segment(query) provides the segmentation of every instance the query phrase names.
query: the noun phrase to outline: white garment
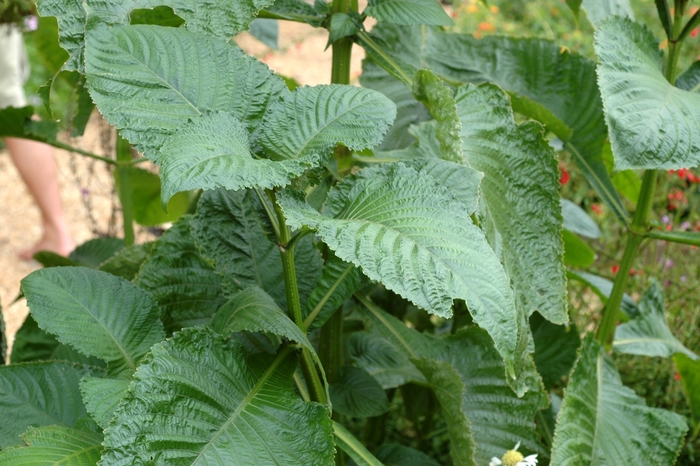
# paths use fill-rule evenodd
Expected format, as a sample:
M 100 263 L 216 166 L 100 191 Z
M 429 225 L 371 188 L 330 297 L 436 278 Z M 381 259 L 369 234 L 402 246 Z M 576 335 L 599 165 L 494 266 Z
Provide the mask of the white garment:
M 22 34 L 15 26 L 4 24 L 0 24 L 0 109 L 11 106 L 16 107 L 22 107 L 27 105 L 26 97 L 24 93 L 23 86 L 28 76 L 29 70 Z

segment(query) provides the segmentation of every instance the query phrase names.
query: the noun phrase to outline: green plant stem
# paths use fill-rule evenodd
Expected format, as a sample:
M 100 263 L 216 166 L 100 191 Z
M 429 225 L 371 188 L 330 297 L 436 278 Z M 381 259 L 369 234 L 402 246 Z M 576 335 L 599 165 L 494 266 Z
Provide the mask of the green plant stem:
M 282 262 L 287 302 L 289 316 L 299 328 L 303 330 L 303 319 L 295 270 L 294 253 L 294 245 L 290 244 L 291 238 L 291 230 L 286 224 L 286 220 L 281 208 L 276 204 L 274 193 L 269 190 L 268 195 L 275 209 L 276 219 L 279 226 L 278 245 Z M 303 348 L 300 362 L 309 393 L 310 398 L 314 401 L 324 404 L 328 403 L 325 391 L 315 367 L 312 357 L 307 348 Z
M 116 149 L 116 153 L 117 167 L 119 179 L 119 196 L 122 209 L 124 244 L 127 246 L 134 244 L 135 238 L 133 224 L 133 213 L 132 190 L 130 176 L 132 156 L 130 143 L 117 134 Z
M 87 157 L 107 163 L 111 165 L 118 165 L 118 162 L 111 158 L 106 157 L 102 156 L 89 152 L 80 149 L 63 143 L 59 141 L 51 141 L 46 143 L 57 148 L 82 155 Z
M 258 14 L 256 18 L 273 19 L 284 20 L 288 21 L 304 23 L 310 24 L 311 23 L 316 23 L 324 19 L 323 17 L 298 14 L 290 13 L 277 13 L 262 9 Z
M 675 83 L 677 63 L 680 53 L 679 54 L 683 41 L 681 37 L 680 39 L 683 24 L 682 24 L 684 8 L 685 3 L 676 0 L 675 4 L 673 25 L 672 26 L 672 37 L 670 37 L 668 41 L 669 51 L 666 64 L 666 78 L 671 84 Z

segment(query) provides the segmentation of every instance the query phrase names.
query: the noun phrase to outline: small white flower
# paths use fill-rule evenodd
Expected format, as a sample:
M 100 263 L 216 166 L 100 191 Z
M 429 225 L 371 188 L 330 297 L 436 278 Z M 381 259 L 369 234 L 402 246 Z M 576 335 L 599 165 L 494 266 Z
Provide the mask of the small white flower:
M 501 459 L 493 456 L 488 466 L 536 466 L 537 462 L 537 455 L 535 454 L 524 457 L 521 453 L 517 451 L 520 445 L 519 441 L 513 450 L 508 450 Z

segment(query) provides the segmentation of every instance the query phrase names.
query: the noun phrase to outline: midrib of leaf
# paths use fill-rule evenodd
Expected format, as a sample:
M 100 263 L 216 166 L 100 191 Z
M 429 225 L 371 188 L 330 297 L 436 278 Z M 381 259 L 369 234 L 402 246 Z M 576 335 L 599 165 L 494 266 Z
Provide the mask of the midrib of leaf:
M 86 310 L 89 315 L 93 317 L 94 321 L 98 323 L 105 331 L 108 334 L 119 350 L 123 355 L 132 371 L 136 371 L 136 365 L 134 361 L 130 358 L 126 351 L 119 342 L 115 339 L 114 335 L 110 332 L 98 318 L 73 295 L 66 291 L 66 294 L 82 307 L 82 308 Z
M 206 445 L 202 449 L 197 457 L 191 462 L 195 465 L 202 456 L 238 417 L 248 406 L 259 392 L 278 367 L 295 348 L 293 345 L 287 345 L 280 351 L 262 376 L 246 397 L 244 398 L 236 409 L 227 420 L 222 425 Z
M 635 147 L 642 137 L 648 134 L 652 127 L 652 123 L 657 121 L 661 112 L 666 108 L 669 101 L 674 92 L 675 87 L 670 84 L 663 103 L 664 104 L 658 107 L 656 115 L 648 120 L 648 123 L 644 131 L 640 131 L 634 141 L 634 145 Z
M 647 338 L 639 337 L 637 338 L 615 339 L 613 343 L 613 347 L 623 345 L 635 343 L 661 343 L 665 345 L 669 345 L 674 347 L 678 347 L 679 345 L 671 340 L 659 338 L 645 337 Z
M 302 325 L 304 330 L 308 329 L 308 328 L 326 303 L 330 298 L 343 280 L 352 270 L 354 267 L 353 263 L 348 265 L 348 266 L 328 291 L 319 302 L 317 305 L 308 316 Z
M 83 455 L 93 450 L 95 450 L 97 454 L 102 450 L 103 446 L 99 443 L 91 446 L 75 452 L 65 457 L 55 464 L 58 465 L 64 464 L 70 466 L 74 463 L 71 462 L 72 459 Z M 70 436 L 80 442 L 85 442 L 85 440 L 80 439 L 75 436 Z
M 369 311 L 373 313 L 378 320 L 384 325 L 386 329 L 390 331 L 404 347 L 405 350 L 410 354 L 412 358 L 417 359 L 418 355 L 414 352 L 409 343 L 405 341 L 401 335 L 395 331 L 393 327 L 388 323 L 382 314 L 369 299 L 364 296 L 360 293 L 356 293 L 355 296 Z

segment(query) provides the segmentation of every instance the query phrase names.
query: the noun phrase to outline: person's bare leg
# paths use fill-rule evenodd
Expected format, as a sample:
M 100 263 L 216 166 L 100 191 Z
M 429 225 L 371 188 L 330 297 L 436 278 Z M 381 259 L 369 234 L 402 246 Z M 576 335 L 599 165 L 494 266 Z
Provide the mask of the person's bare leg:
M 52 147 L 35 141 L 13 138 L 6 138 L 5 142 L 13 161 L 41 212 L 43 231 L 42 238 L 31 248 L 20 253 L 20 258 L 30 260 L 35 252 L 42 250 L 48 250 L 66 256 L 74 247 L 65 219 L 61 203 L 57 169 L 53 155 L 54 151 Z

